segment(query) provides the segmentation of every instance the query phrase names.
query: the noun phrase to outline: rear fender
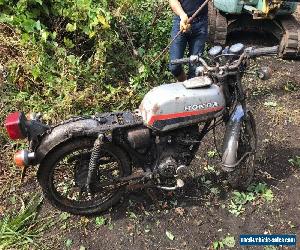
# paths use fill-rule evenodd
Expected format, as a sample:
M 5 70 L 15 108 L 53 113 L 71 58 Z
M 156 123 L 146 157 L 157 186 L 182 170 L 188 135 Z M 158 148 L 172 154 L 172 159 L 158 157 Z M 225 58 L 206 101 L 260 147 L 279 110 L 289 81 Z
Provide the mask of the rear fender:
M 74 121 L 60 125 L 52 129 L 49 134 L 45 135 L 35 152 L 35 165 L 39 164 L 46 156 L 50 152 L 59 145 L 64 142 L 70 139 L 77 137 L 81 137 L 88 136 L 96 138 L 101 131 L 101 127 L 97 121 L 93 119 L 81 119 L 83 120 Z
M 234 170 L 234 166 L 237 162 L 237 153 L 241 127 L 243 119 L 245 119 L 245 113 L 243 109 L 242 105 L 237 105 L 231 116 L 229 121 L 227 124 L 226 131 L 223 144 L 223 153 L 222 160 L 223 170 L 229 172 Z

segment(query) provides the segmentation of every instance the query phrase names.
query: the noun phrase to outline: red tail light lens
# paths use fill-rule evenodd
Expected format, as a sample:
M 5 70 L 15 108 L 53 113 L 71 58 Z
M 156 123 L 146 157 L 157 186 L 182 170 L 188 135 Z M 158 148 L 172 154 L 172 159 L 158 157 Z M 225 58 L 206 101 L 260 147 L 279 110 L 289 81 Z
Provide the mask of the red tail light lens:
M 16 113 L 9 114 L 6 119 L 5 122 L 5 126 L 7 131 L 10 138 L 14 140 L 27 138 L 26 137 L 26 122 L 27 120 L 24 113 L 22 112 L 14 112 Z

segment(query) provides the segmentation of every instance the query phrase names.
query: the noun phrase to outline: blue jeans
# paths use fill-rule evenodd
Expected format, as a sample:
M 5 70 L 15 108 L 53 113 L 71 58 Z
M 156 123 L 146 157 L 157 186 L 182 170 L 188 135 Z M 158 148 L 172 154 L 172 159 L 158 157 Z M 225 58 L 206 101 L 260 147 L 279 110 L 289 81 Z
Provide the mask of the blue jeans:
M 188 32 L 180 34 L 175 40 L 172 44 L 170 48 L 170 60 L 179 59 L 183 58 L 185 50 L 188 44 L 189 50 L 188 56 L 202 54 L 204 50 L 206 40 L 207 40 L 208 25 L 207 16 L 202 16 L 204 17 L 197 18 L 197 20 L 193 22 L 191 28 Z M 176 15 L 173 20 L 173 26 L 171 34 L 172 40 L 180 30 L 180 18 Z M 175 77 L 177 77 L 182 74 L 183 70 L 182 65 L 171 65 L 170 63 L 169 68 L 170 70 Z M 192 65 L 189 65 L 189 70 L 188 77 L 189 79 L 195 76 L 195 72 L 196 66 Z

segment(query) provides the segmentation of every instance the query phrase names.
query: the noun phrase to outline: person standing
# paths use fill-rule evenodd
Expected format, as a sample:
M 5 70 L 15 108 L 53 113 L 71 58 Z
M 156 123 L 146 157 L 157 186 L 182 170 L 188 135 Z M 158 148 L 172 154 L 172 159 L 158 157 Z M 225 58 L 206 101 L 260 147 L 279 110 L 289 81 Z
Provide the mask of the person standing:
M 173 19 L 173 25 L 171 34 L 172 40 L 180 30 L 181 34 L 175 39 L 170 48 L 170 60 L 179 59 L 183 58 L 187 45 L 189 50 L 188 52 L 188 56 L 202 54 L 204 50 L 206 39 L 207 41 L 208 25 L 208 7 L 206 6 L 194 19 L 191 24 L 188 24 L 188 20 L 198 9 L 204 2 L 206 0 L 169 0 L 169 4 L 175 15 Z M 172 65 L 170 64 L 169 68 L 174 77 L 180 82 L 184 81 L 188 78 L 189 79 L 195 76 L 195 71 L 196 67 L 192 65 L 189 65 L 189 71 L 187 77 L 181 65 Z

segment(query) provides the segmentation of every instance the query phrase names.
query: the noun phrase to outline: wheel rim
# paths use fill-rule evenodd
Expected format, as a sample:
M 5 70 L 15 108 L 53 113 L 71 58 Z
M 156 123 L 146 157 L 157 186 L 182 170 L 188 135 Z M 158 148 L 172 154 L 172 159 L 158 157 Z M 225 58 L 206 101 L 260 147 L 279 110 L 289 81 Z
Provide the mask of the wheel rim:
M 50 180 L 50 187 L 53 191 L 54 197 L 57 201 L 68 206 L 79 208 L 95 207 L 111 199 L 118 190 L 107 187 L 102 189 L 101 192 L 94 192 L 88 196 L 85 186 L 91 152 L 91 147 L 89 148 L 79 147 L 68 152 L 58 159 L 51 172 L 49 182 Z M 96 172 L 92 179 L 92 186 L 95 184 L 101 184 L 101 182 L 107 182 L 124 175 L 123 174 L 121 163 L 114 153 L 105 149 L 101 151 L 101 155 L 97 165 Z

